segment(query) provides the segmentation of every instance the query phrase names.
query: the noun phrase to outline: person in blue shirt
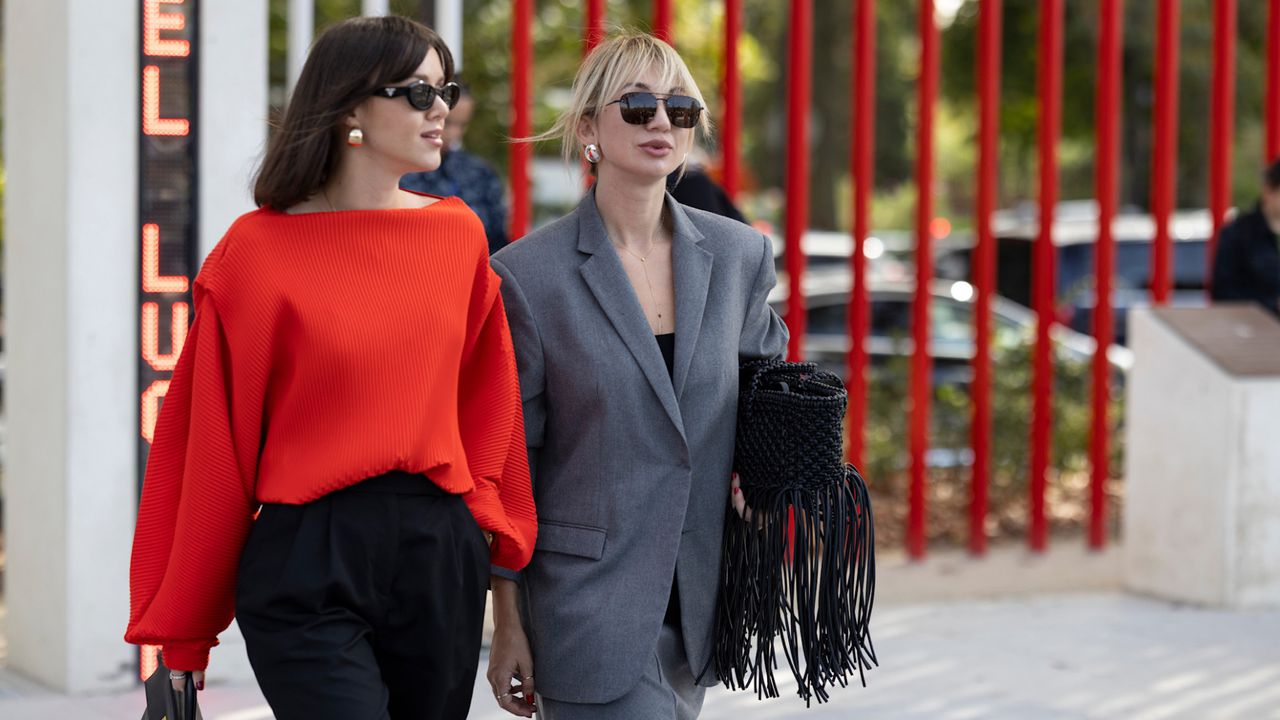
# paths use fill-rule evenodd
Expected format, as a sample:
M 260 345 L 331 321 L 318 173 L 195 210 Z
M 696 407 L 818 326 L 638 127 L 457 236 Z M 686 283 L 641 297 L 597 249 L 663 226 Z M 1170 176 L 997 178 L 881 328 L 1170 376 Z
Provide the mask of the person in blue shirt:
M 449 112 L 444 129 L 445 146 L 441 164 L 436 171 L 407 174 L 401 179 L 400 186 L 404 189 L 446 197 L 456 196 L 463 200 L 477 215 L 483 223 L 491 254 L 502 248 L 508 243 L 506 230 L 507 208 L 503 182 L 492 168 L 482 159 L 463 149 L 463 140 L 475 109 L 475 101 L 466 84 L 460 83 L 462 94 L 456 106 Z

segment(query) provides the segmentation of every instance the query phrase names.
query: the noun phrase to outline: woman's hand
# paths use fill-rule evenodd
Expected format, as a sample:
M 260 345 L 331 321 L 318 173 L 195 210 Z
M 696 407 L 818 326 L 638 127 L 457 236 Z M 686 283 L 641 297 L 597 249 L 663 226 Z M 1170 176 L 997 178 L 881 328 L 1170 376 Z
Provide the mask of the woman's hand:
M 490 649 L 488 669 L 486 675 L 499 707 L 514 715 L 522 717 L 533 717 L 535 692 L 531 649 L 520 621 L 517 599 L 518 585 L 509 579 L 491 576 L 491 585 L 493 597 L 494 633 Z
M 751 522 L 753 515 L 751 508 L 746 505 L 745 498 L 741 491 L 739 475 L 736 472 L 731 475 L 731 493 L 730 498 L 732 506 L 741 519 L 749 523 Z
M 186 671 L 170 670 L 170 679 L 173 689 L 178 692 L 184 692 L 186 688 Z M 193 678 L 195 689 L 199 691 L 204 689 L 205 671 L 193 671 Z

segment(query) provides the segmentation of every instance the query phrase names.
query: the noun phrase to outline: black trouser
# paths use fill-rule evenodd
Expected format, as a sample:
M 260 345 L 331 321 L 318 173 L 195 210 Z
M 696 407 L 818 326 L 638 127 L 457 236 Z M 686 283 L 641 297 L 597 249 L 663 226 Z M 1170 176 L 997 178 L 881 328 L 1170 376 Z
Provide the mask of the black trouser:
M 489 557 L 486 541 L 460 496 L 446 494 L 421 475 L 393 473 L 372 478 L 304 505 L 267 504 L 251 530 L 239 567 L 236 613 L 258 683 L 278 720 L 377 720 L 382 719 L 445 720 L 467 717 L 480 651 Z

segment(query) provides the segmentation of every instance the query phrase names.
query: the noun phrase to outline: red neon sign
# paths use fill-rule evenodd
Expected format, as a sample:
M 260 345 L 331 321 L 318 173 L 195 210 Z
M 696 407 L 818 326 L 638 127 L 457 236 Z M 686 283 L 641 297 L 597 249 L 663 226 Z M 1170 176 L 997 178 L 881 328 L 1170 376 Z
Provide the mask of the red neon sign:
M 138 350 L 139 470 L 141 478 L 165 394 L 188 334 L 192 310 L 190 291 L 197 264 L 197 128 L 195 115 L 198 78 L 196 70 L 198 9 L 196 0 L 143 0 L 141 4 L 140 131 L 139 176 L 139 346 Z M 158 648 L 143 647 L 139 672 L 144 680 L 157 668 Z

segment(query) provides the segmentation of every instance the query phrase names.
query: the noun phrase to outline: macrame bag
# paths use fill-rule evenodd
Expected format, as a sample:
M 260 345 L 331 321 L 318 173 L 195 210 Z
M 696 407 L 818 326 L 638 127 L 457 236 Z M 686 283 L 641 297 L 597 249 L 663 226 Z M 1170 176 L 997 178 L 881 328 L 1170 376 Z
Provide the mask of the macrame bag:
M 827 701 L 829 686 L 845 686 L 855 671 L 865 687 L 865 669 L 877 663 L 869 632 L 875 580 L 874 537 L 871 507 L 864 480 L 853 466 L 842 462 L 842 428 L 848 398 L 840 378 L 809 363 L 758 361 L 742 365 L 734 464 L 750 516 L 746 520 L 730 509 L 726 518 L 720 592 L 717 607 L 714 656 L 722 680 L 730 690 L 754 687 L 758 698 L 778 697 L 776 648 L 780 645 L 805 703 Z

